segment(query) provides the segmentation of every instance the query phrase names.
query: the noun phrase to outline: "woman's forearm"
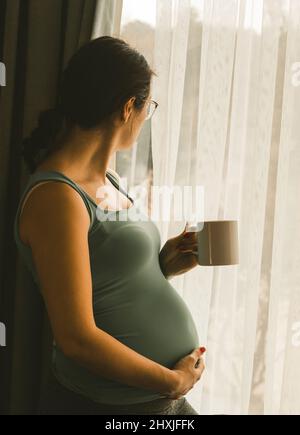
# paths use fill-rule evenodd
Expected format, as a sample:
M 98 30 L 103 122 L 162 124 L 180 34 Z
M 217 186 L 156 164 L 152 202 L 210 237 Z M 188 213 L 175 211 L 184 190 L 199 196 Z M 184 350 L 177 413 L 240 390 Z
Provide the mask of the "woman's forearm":
M 96 374 L 103 377 L 117 381 L 129 385 L 154 391 L 169 395 L 177 388 L 177 376 L 176 372 L 138 353 L 104 331 L 96 328 L 93 332 L 88 334 L 88 336 L 79 340 L 74 340 L 72 345 L 68 346 L 68 356 L 74 359 L 80 364 Z

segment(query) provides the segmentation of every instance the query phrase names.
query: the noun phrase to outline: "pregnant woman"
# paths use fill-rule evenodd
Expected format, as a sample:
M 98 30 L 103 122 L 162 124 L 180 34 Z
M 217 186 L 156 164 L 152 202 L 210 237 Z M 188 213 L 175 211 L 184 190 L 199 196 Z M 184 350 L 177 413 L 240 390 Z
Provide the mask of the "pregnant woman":
M 40 114 L 38 126 L 23 143 L 23 156 L 31 175 L 20 200 L 15 221 L 15 238 L 19 251 L 32 274 L 43 296 L 54 335 L 52 373 L 40 403 L 39 414 L 197 414 L 184 396 L 201 377 L 204 367 L 202 355 L 205 349 L 200 347 L 196 327 L 186 304 L 169 282 L 170 277 L 184 273 L 197 265 L 194 235 L 185 231 L 171 239 L 160 249 L 160 234 L 156 225 L 149 219 L 133 219 L 131 215 L 136 205 L 121 185 L 119 175 L 108 167 L 109 160 L 116 151 L 130 148 L 137 139 L 144 121 L 151 117 L 157 105 L 151 98 L 151 78 L 154 73 L 143 56 L 121 39 L 105 36 L 91 41 L 79 49 L 71 59 L 63 73 L 57 106 Z

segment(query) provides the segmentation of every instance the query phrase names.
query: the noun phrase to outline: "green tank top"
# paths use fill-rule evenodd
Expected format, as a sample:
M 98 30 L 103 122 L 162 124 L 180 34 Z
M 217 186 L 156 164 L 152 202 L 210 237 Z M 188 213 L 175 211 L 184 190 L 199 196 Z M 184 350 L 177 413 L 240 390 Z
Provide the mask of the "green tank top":
M 100 208 L 86 192 L 68 177 L 58 171 L 40 171 L 31 175 L 21 197 L 16 214 L 14 226 L 15 240 L 20 254 L 32 274 L 34 281 L 39 284 L 30 248 L 21 242 L 19 235 L 18 222 L 22 203 L 26 195 L 33 186 L 45 181 L 54 180 L 69 184 L 80 194 L 88 210 L 91 220 L 88 237 L 93 291 L 93 309 L 96 325 L 129 347 L 148 358 L 171 369 L 182 358 L 200 346 L 197 330 L 191 314 L 186 303 L 162 273 L 159 263 L 159 253 L 162 246 L 158 226 L 146 215 L 141 212 L 113 175 L 107 172 L 106 176 L 110 179 L 114 186 L 127 196 L 133 204 L 129 209 L 107 212 Z M 129 404 L 149 401 L 163 397 L 161 393 L 131 386 L 96 375 L 65 356 L 60 348 L 54 342 L 52 362 L 54 373 L 61 384 L 75 392 L 79 393 L 99 403 L 112 404 Z

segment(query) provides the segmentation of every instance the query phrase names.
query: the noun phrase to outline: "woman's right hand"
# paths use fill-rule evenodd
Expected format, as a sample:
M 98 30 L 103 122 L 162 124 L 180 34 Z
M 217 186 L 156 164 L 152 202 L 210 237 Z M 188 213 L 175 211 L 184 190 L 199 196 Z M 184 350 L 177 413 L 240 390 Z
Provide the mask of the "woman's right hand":
M 202 356 L 206 350 L 205 348 L 196 348 L 195 350 L 186 356 L 179 360 L 173 368 L 172 371 L 176 374 L 175 378 L 174 389 L 171 394 L 164 396 L 171 399 L 178 399 L 187 394 L 194 386 L 200 379 L 205 368 L 205 365 Z

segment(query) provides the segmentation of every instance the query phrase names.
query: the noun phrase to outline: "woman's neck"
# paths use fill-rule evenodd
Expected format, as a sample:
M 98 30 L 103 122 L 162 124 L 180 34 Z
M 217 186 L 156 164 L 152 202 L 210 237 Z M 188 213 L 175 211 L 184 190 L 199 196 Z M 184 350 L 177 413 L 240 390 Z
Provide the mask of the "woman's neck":
M 84 131 L 74 128 L 72 132 L 66 137 L 62 138 L 57 148 L 37 167 L 37 171 L 55 170 L 63 173 L 72 179 L 82 183 L 97 182 L 105 184 L 106 180 L 106 174 L 111 157 L 114 152 L 116 139 L 108 136 L 100 136 L 99 132 L 91 131 Z

